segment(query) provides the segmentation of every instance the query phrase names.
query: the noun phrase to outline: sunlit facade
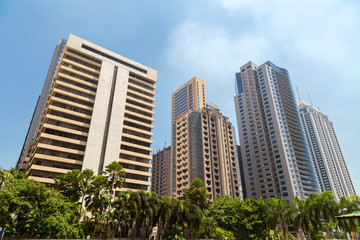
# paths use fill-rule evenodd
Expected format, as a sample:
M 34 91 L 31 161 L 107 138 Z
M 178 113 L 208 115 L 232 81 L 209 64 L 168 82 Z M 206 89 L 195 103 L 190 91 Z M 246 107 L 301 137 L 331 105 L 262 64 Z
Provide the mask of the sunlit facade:
M 175 167 L 176 163 L 175 161 L 176 149 L 174 146 L 177 144 L 176 139 L 176 122 L 179 118 L 179 116 L 202 108 L 206 106 L 205 84 L 204 80 L 197 77 L 194 77 L 187 82 L 179 88 L 173 93 L 171 97 L 172 101 L 171 112 L 171 138 L 172 154 L 171 161 L 172 169 L 171 173 L 172 185 L 172 193 L 175 198 L 176 194 L 176 169 Z
M 310 148 L 319 182 L 321 191 L 332 191 L 336 200 L 338 201 L 340 196 L 344 196 L 346 197 L 356 194 L 345 160 L 332 123 L 328 118 L 328 116 L 324 114 L 317 109 L 300 100 L 299 104 L 300 114 Z
M 157 72 L 150 68 L 71 34 L 67 40 L 61 40 L 56 48 L 43 90 L 39 98 L 27 136 L 17 166 L 19 170 L 24 171 L 29 178 L 41 182 L 51 184 L 56 176 L 67 172 L 73 169 L 92 169 L 98 175 L 110 162 L 118 161 L 124 166 L 126 181 L 123 185 L 123 190 L 148 190 L 149 185 L 151 152 L 153 121 L 154 93 Z
M 222 115 L 217 108 L 205 108 L 180 115 L 176 123 L 176 174 L 176 198 L 182 197 L 185 189 L 189 188 L 191 183 L 195 178 L 199 178 L 204 183 L 205 187 L 210 195 L 210 199 L 213 201 L 220 196 L 229 196 L 233 198 L 241 198 L 240 181 L 238 170 L 236 154 L 236 148 L 233 129 L 232 125 L 228 118 Z
M 292 88 L 288 71 L 275 65 L 271 62 L 267 62 L 260 66 L 250 62 L 240 68 L 240 72 L 236 74 L 236 89 L 235 104 L 241 152 L 242 170 L 245 176 L 244 183 L 247 198 L 262 198 L 266 200 L 270 198 L 282 196 L 287 202 L 291 202 L 296 197 L 305 198 L 310 194 L 319 191 L 318 183 L 312 160 Z

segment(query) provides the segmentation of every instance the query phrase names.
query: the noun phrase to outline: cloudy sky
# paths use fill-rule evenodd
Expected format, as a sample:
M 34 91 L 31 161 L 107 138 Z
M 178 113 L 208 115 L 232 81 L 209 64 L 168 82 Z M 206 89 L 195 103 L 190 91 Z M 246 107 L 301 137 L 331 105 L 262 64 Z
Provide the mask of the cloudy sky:
M 313 104 L 330 117 L 333 122 L 357 192 L 360 195 L 360 158 L 358 153 L 360 129 L 360 93 L 360 2 L 341 0 L 217 0 L 210 1 L 122 0 L 93 1 L 87 0 L 37 1 L 33 0 L 0 0 L 0 71 L 1 75 L 0 112 L 0 167 L 9 168 L 16 164 L 37 99 L 43 85 L 54 49 L 60 38 L 66 38 L 71 33 L 157 70 L 158 80 L 156 89 L 154 143 L 153 147 L 155 151 L 170 143 L 170 94 L 193 76 L 197 76 L 205 80 L 207 99 L 217 104 L 224 115 L 228 116 L 236 127 L 236 121 L 233 101 L 234 91 L 234 74 L 242 65 L 251 60 L 259 65 L 268 60 L 289 71 L 294 87 L 298 87 L 301 97 L 305 102 L 309 102 L 309 94 Z

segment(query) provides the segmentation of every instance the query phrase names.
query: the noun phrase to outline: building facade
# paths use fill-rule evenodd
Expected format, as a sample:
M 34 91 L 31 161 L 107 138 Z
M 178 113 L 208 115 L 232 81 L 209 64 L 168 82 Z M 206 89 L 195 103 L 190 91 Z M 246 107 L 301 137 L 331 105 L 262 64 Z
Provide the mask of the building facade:
M 235 104 L 241 151 L 241 156 L 244 175 L 244 184 L 247 197 L 267 200 L 270 198 L 282 196 L 287 202 L 291 202 L 297 196 L 303 199 L 310 194 L 319 191 L 318 182 L 296 102 L 289 76 L 287 69 L 280 68 L 269 61 L 259 67 L 251 61 L 240 68 L 240 72 L 236 74 L 236 89 Z
M 151 187 L 151 191 L 163 196 L 171 196 L 172 193 L 171 188 L 171 177 L 170 179 L 171 173 L 171 146 L 167 146 L 169 147 L 164 147 L 162 150 L 158 151 L 154 154 L 153 153 L 152 166 Z
M 242 193 L 241 199 L 245 199 L 248 198 L 247 196 L 245 183 L 245 179 L 244 168 L 241 154 L 241 150 L 240 145 L 236 145 L 237 154 L 237 158 L 239 163 L 239 173 L 241 185 L 241 195 Z
M 198 110 L 206 106 L 205 84 L 204 80 L 197 77 L 194 77 L 174 92 L 171 97 L 172 101 L 171 110 L 171 146 L 175 146 L 176 144 L 176 123 L 180 115 L 188 113 L 192 111 Z M 172 150 L 171 166 L 172 170 L 171 174 L 172 184 L 172 195 L 176 197 L 176 163 L 175 161 L 176 149 L 173 147 Z
M 356 195 L 355 190 L 344 158 L 332 123 L 328 118 L 328 116 L 324 114 L 317 109 L 300 100 L 299 105 L 300 114 L 310 148 L 311 153 L 320 185 L 321 191 L 333 191 L 336 202 L 341 195 L 347 197 L 351 195 Z
M 174 147 L 176 151 L 176 197 L 180 198 L 186 188 L 190 187 L 191 183 L 196 177 L 203 181 L 212 201 L 213 201 L 219 196 L 223 196 L 228 195 L 234 198 L 241 198 L 240 181 L 237 168 L 237 164 L 234 135 L 232 125 L 227 118 L 222 115 L 217 108 L 205 108 L 180 115 L 176 122 L 176 144 Z
M 132 189 L 138 189 L 147 190 L 149 186 L 151 151 L 153 122 L 154 92 L 157 72 L 150 68 L 71 34 L 67 40 L 61 40 L 57 47 L 40 97 L 17 165 L 18 169 L 24 171 L 29 178 L 45 183 L 53 183 L 53 178 L 74 169 L 92 169 L 97 175 L 111 162 L 118 161 L 124 166 L 126 181 L 123 185 L 123 190 Z

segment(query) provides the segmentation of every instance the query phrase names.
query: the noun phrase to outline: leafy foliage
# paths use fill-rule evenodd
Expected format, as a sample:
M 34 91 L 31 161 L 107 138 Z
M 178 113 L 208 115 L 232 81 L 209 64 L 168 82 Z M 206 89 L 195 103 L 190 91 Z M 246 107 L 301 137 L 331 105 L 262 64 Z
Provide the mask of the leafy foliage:
M 71 209 L 71 204 L 57 191 L 47 187 L 43 184 L 27 179 L 18 179 L 15 174 L 13 179 L 7 182 L 5 186 L 0 193 L 0 216 L 2 216 L 0 220 L 0 225 L 5 227 L 10 234 L 20 237 L 27 237 L 29 236 L 47 238 L 75 238 L 79 237 L 81 232 L 76 222 L 75 214 Z
M 186 238 L 235 239 L 270 239 L 270 230 L 275 230 L 274 239 L 295 239 L 287 230 L 290 226 L 296 231 L 301 230 L 309 240 L 321 239 L 325 236 L 321 233 L 326 231 L 328 237 L 344 238 L 346 233 L 359 230 L 359 221 L 351 219 L 347 220 L 337 220 L 335 216 L 350 213 L 360 208 L 360 200 L 359 196 L 342 197 L 338 204 L 333 200 L 331 192 L 327 192 L 312 194 L 305 200 L 296 198 L 293 205 L 287 203 L 281 199 L 271 199 L 267 202 L 253 199 L 240 200 L 227 197 L 218 197 L 212 204 L 209 200 L 209 196 L 204 185 L 199 179 L 195 179 L 185 191 L 182 199 L 173 199 L 167 196 L 160 196 L 155 193 L 140 191 L 115 192 L 124 182 L 124 172 L 120 163 L 112 162 L 100 175 L 95 176 L 93 171 L 88 169 L 82 171 L 74 170 L 58 177 L 55 181 L 54 189 L 47 187 L 43 184 L 25 178 L 24 174 L 17 173 L 15 169 L 8 170 L 0 170 L 0 226 L 5 226 L 9 234 L 22 238 L 83 238 L 88 235 L 99 238 L 123 237 L 128 238 L 147 238 L 152 231 L 153 227 L 158 227 L 158 235 L 170 239 L 175 239 L 175 234 L 180 239 Z M 281 230 L 275 227 L 281 225 Z
M 225 230 L 232 232 L 237 239 L 252 239 L 265 238 L 266 233 L 264 230 L 263 223 L 259 217 L 257 213 L 258 208 L 257 207 L 255 200 L 248 199 L 244 201 L 237 199 L 233 199 L 229 197 L 219 197 L 210 207 L 206 215 L 213 218 L 217 223 L 219 227 Z
M 190 188 L 184 190 L 183 199 L 188 200 L 193 204 L 197 205 L 201 210 L 202 211 L 206 210 L 209 207 L 210 203 L 210 199 L 209 201 L 210 196 L 207 191 L 208 190 L 204 187 L 204 183 L 198 178 L 195 178 L 190 185 Z

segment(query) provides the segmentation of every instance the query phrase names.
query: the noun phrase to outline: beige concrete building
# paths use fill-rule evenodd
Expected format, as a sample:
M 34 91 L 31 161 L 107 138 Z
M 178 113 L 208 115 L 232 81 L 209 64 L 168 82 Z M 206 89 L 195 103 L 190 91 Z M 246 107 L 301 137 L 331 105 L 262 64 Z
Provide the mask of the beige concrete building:
M 228 195 L 234 198 L 241 198 L 239 184 L 240 180 L 238 176 L 234 134 L 232 125 L 227 118 L 222 115 L 217 108 L 208 108 L 206 107 L 186 114 L 186 112 L 179 116 L 176 122 L 176 144 L 174 148 L 176 149 L 176 197 L 178 198 L 182 196 L 184 190 L 189 187 L 192 181 L 197 178 L 203 181 L 213 201 L 219 196 L 223 196 Z
M 193 111 L 198 110 L 206 106 L 205 84 L 204 80 L 197 77 L 194 77 L 174 92 L 171 97 L 172 98 L 171 115 L 171 147 L 176 145 L 176 121 L 179 119 L 180 115 Z M 176 149 L 173 147 L 172 152 L 171 169 L 172 169 L 171 173 L 172 185 L 173 196 L 176 196 L 176 174 L 175 161 Z
M 172 191 L 171 190 L 171 177 L 170 179 L 171 173 L 171 146 L 167 146 L 169 147 L 164 147 L 163 149 L 158 151 L 153 155 L 152 164 L 151 188 L 151 191 L 164 196 L 171 196 Z
M 29 178 L 45 183 L 53 183 L 53 178 L 72 169 L 92 169 L 97 174 L 112 161 L 118 161 L 124 166 L 126 180 L 122 190 L 133 189 L 147 190 L 149 186 L 151 151 L 153 122 L 154 94 L 157 71 L 73 35 L 66 40 L 61 40 L 57 47 L 40 97 L 17 165 L 18 169 L 24 171 Z

